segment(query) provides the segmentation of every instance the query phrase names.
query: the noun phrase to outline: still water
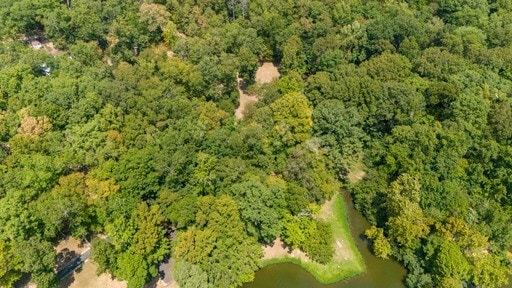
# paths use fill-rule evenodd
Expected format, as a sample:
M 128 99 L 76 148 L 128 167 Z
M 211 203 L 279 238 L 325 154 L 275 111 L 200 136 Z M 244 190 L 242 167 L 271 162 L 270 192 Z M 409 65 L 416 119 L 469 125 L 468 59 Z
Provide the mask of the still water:
M 351 200 L 348 195 L 348 192 L 343 192 L 352 235 L 355 239 L 357 248 L 358 248 L 364 260 L 366 267 L 366 273 L 347 280 L 328 285 L 324 285 L 317 282 L 311 274 L 297 265 L 286 263 L 271 265 L 263 268 L 256 272 L 254 282 L 244 285 L 243 288 L 353 288 L 357 287 L 372 288 L 378 288 L 382 287 L 391 288 L 401 288 L 405 287 L 402 282 L 406 272 L 404 268 L 398 262 L 390 260 L 383 260 L 374 256 L 369 249 L 367 241 L 362 236 L 364 232 L 370 225 L 363 216 L 354 208 Z

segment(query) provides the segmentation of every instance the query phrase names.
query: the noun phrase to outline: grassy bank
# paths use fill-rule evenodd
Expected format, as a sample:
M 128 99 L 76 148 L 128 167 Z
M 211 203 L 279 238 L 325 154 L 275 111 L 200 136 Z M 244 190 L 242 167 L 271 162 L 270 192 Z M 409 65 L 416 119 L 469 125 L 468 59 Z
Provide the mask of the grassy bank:
M 342 196 L 338 194 L 333 197 L 331 210 L 326 220 L 329 222 L 333 230 L 334 239 L 335 255 L 331 261 L 326 264 L 322 264 L 308 260 L 306 261 L 290 256 L 286 256 L 275 258 L 261 260 L 261 264 L 265 266 L 278 263 L 293 263 L 300 266 L 312 274 L 320 283 L 327 284 L 332 283 L 349 278 L 361 273 L 365 270 L 364 262 L 356 247 L 354 240 L 350 232 L 345 205 Z

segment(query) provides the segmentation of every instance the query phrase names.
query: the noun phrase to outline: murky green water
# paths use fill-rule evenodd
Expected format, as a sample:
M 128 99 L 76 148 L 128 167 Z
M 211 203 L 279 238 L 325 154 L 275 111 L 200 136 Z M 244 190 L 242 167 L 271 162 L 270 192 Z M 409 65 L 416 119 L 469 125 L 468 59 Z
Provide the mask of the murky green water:
M 356 287 L 373 288 L 371 287 L 401 288 L 405 287 L 402 282 L 406 272 L 403 266 L 395 261 L 389 260 L 382 260 L 372 255 L 367 243 L 362 236 L 364 230 L 368 228 L 369 224 L 363 216 L 359 212 L 355 210 L 349 197 L 345 194 L 344 196 L 352 234 L 356 241 L 356 244 L 364 260 L 366 267 L 366 273 L 347 280 L 328 285 L 324 285 L 317 282 L 311 274 L 297 265 L 287 263 L 271 265 L 263 268 L 256 272 L 255 281 L 244 285 L 243 288 L 351 288 Z

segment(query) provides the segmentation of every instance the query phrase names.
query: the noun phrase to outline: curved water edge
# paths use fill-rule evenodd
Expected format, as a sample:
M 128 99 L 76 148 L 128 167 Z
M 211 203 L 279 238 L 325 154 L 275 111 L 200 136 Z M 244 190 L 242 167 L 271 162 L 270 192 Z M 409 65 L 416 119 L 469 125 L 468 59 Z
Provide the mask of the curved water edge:
M 352 199 L 347 191 L 342 192 L 351 233 L 366 265 L 366 271 L 362 274 L 331 284 L 326 285 L 318 282 L 313 275 L 298 265 L 290 263 L 282 263 L 266 266 L 256 272 L 254 281 L 246 284 L 242 288 L 338 288 L 373 287 L 380 287 L 401 288 L 405 287 L 402 281 L 406 273 L 405 267 L 393 260 L 385 260 L 375 257 L 370 250 L 367 242 L 363 235 L 364 231 L 371 225 L 366 220 L 353 206 Z

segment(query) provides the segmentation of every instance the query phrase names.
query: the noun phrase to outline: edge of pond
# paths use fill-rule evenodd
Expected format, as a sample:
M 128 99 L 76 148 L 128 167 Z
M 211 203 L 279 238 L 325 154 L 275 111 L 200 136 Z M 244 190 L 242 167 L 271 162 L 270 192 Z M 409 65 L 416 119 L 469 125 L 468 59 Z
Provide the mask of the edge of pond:
M 291 257 L 287 256 L 274 258 L 270 259 L 260 260 L 261 267 L 282 263 L 290 263 L 295 264 L 309 272 L 317 281 L 323 284 L 330 284 L 351 278 L 364 273 L 366 271 L 366 267 L 362 257 L 355 243 L 349 224 L 345 201 L 341 191 L 333 196 L 333 217 L 328 221 L 331 225 L 333 232 L 335 238 L 340 237 L 344 239 L 348 245 L 354 256 L 353 260 L 349 262 L 340 262 L 332 261 L 324 265 L 316 262 L 305 262 L 298 258 Z

